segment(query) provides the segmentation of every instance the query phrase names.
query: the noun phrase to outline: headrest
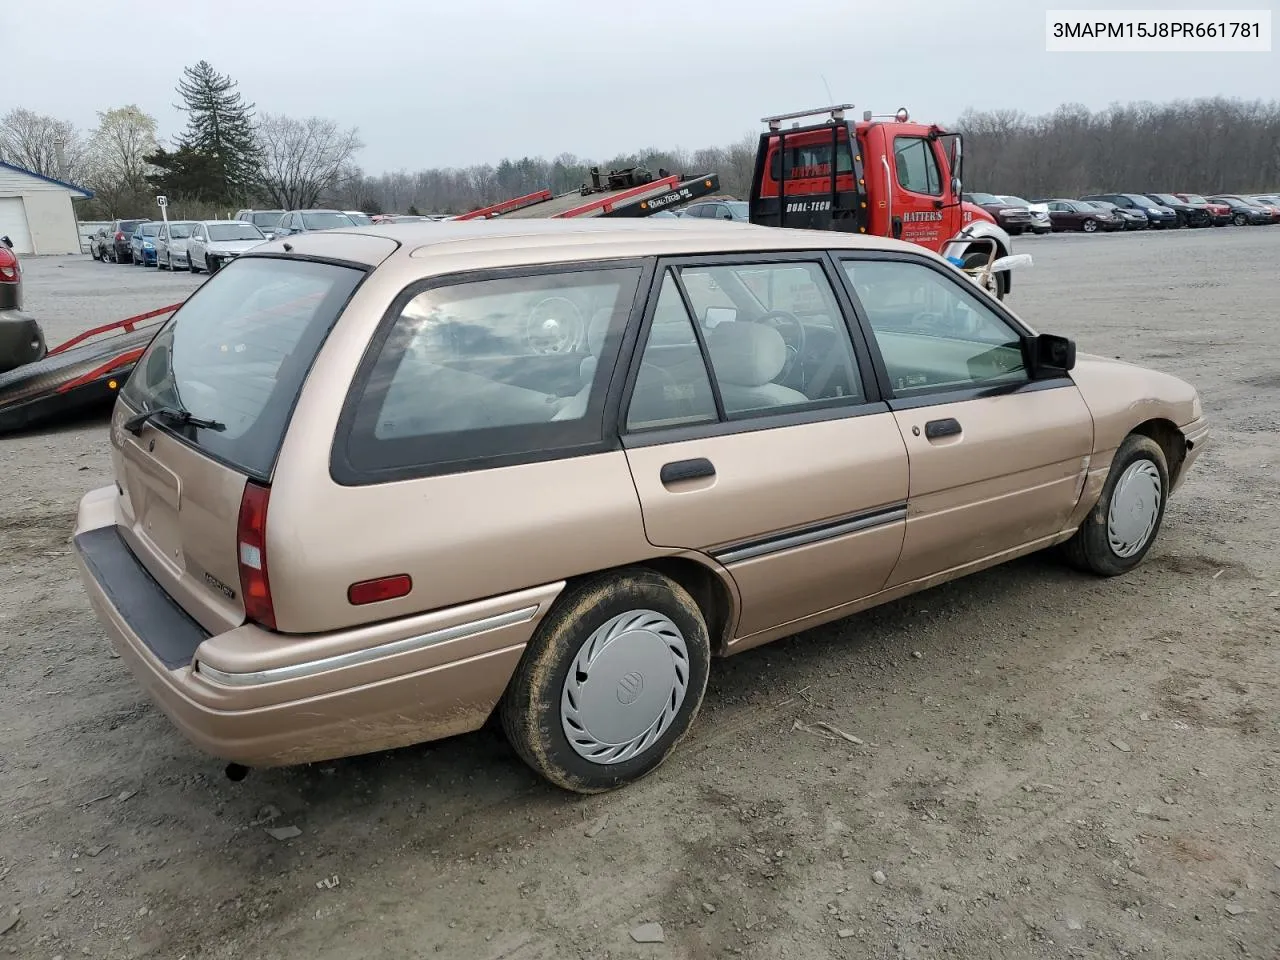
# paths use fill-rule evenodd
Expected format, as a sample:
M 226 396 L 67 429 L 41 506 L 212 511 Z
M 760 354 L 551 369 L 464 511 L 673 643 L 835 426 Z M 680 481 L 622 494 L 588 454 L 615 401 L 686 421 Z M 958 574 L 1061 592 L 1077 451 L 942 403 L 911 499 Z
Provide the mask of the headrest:
M 725 321 L 706 331 L 706 340 L 717 379 L 739 386 L 754 387 L 769 383 L 780 373 L 786 362 L 786 344 L 780 333 L 772 327 L 752 322 Z

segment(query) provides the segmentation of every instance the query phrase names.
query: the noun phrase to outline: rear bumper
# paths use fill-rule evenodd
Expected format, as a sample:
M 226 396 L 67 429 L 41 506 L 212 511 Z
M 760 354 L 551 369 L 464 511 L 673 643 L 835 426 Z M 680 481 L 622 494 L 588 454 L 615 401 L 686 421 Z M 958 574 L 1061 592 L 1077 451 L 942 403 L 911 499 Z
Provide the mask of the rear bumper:
M 275 766 L 318 761 L 403 746 L 472 731 L 483 725 L 500 699 L 532 633 L 564 584 L 559 583 L 408 618 L 325 635 L 281 635 L 248 624 L 212 637 L 175 603 L 132 553 L 115 526 L 115 489 L 106 487 L 83 498 L 74 539 L 76 558 L 84 589 L 114 648 L 153 700 L 190 742 L 213 756 L 250 766 Z

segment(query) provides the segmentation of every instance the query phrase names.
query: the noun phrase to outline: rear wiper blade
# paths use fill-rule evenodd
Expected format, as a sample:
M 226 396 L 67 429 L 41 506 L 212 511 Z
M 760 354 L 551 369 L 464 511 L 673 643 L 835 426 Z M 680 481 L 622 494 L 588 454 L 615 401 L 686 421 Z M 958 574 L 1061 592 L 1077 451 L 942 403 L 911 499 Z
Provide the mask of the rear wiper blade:
M 217 431 L 225 430 L 225 424 L 217 421 L 196 417 L 188 410 L 171 406 L 162 406 L 137 414 L 124 422 L 123 427 L 134 435 L 140 435 L 143 425 L 153 418 L 161 419 L 172 426 L 192 426 Z

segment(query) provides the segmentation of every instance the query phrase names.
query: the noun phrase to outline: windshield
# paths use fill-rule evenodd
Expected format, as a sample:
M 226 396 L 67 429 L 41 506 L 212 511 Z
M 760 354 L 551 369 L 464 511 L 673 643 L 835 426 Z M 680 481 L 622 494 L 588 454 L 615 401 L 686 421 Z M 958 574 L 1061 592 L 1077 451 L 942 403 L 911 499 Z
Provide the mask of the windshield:
M 1202 204 L 1209 202 L 1204 196 L 1193 194 L 1186 194 L 1186 201 L 1191 203 Z
M 1184 202 L 1170 194 L 1157 193 L 1149 196 L 1165 205 L 1172 204 L 1176 205 Z
M 252 213 L 249 219 L 255 225 L 264 230 L 273 228 L 278 226 L 280 219 L 283 215 L 283 211 L 264 211 Z
M 349 227 L 354 225 L 353 221 L 345 214 L 334 212 L 309 212 L 301 214 L 304 226 L 307 230 L 321 230 L 342 227 Z
M 747 219 L 749 215 L 749 203 L 741 201 L 729 202 L 726 205 L 733 214 L 735 218 L 743 219 Z
M 1014 196 L 1002 196 L 998 198 L 1009 205 L 1030 207 L 1031 205 L 1027 200 Z
M 191 426 L 166 427 L 194 446 L 261 480 L 269 477 L 302 384 L 326 336 L 364 275 L 360 270 L 328 263 L 270 258 L 240 259 L 219 271 L 194 292 L 155 337 L 121 391 L 122 399 L 139 413 L 166 406 L 187 410 L 196 417 L 219 422 L 225 429 L 215 430 Z
M 173 239 L 186 238 L 190 236 L 193 223 L 174 222 L 169 225 L 169 236 Z
M 1158 202 L 1149 197 L 1139 195 L 1123 194 L 1126 198 L 1136 203 L 1143 208 L 1158 206 Z
M 970 201 L 977 204 L 1001 204 L 1004 202 L 998 197 L 988 193 L 971 193 L 969 196 Z
M 261 231 L 255 226 L 245 223 L 233 223 L 229 224 L 210 224 L 207 228 L 210 241 L 226 241 L 259 240 L 265 239 Z
M 144 237 L 154 237 L 158 234 L 160 223 L 148 222 L 140 225 L 135 232 Z
M 370 225 L 373 223 L 372 218 L 362 213 L 355 213 L 353 212 L 345 214 L 357 225 Z

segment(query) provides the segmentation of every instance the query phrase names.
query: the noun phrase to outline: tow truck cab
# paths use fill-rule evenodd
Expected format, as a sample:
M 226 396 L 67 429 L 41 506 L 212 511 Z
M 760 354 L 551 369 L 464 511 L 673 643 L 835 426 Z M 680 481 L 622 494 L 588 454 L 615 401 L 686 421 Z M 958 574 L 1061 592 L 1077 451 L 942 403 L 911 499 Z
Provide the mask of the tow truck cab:
M 911 122 L 905 107 L 890 118 L 874 117 L 868 110 L 859 123 L 844 119 L 852 103 L 762 118 L 769 128 L 760 135 L 750 197 L 750 221 L 765 226 L 836 230 L 887 236 L 922 245 L 937 253 L 971 263 L 993 256 L 1000 257 L 1012 252 L 1012 241 L 987 212 L 961 198 L 962 137 L 934 125 Z M 827 120 L 802 125 L 797 121 L 825 114 Z M 1001 273 L 1002 294 L 1009 289 L 1009 272 Z

